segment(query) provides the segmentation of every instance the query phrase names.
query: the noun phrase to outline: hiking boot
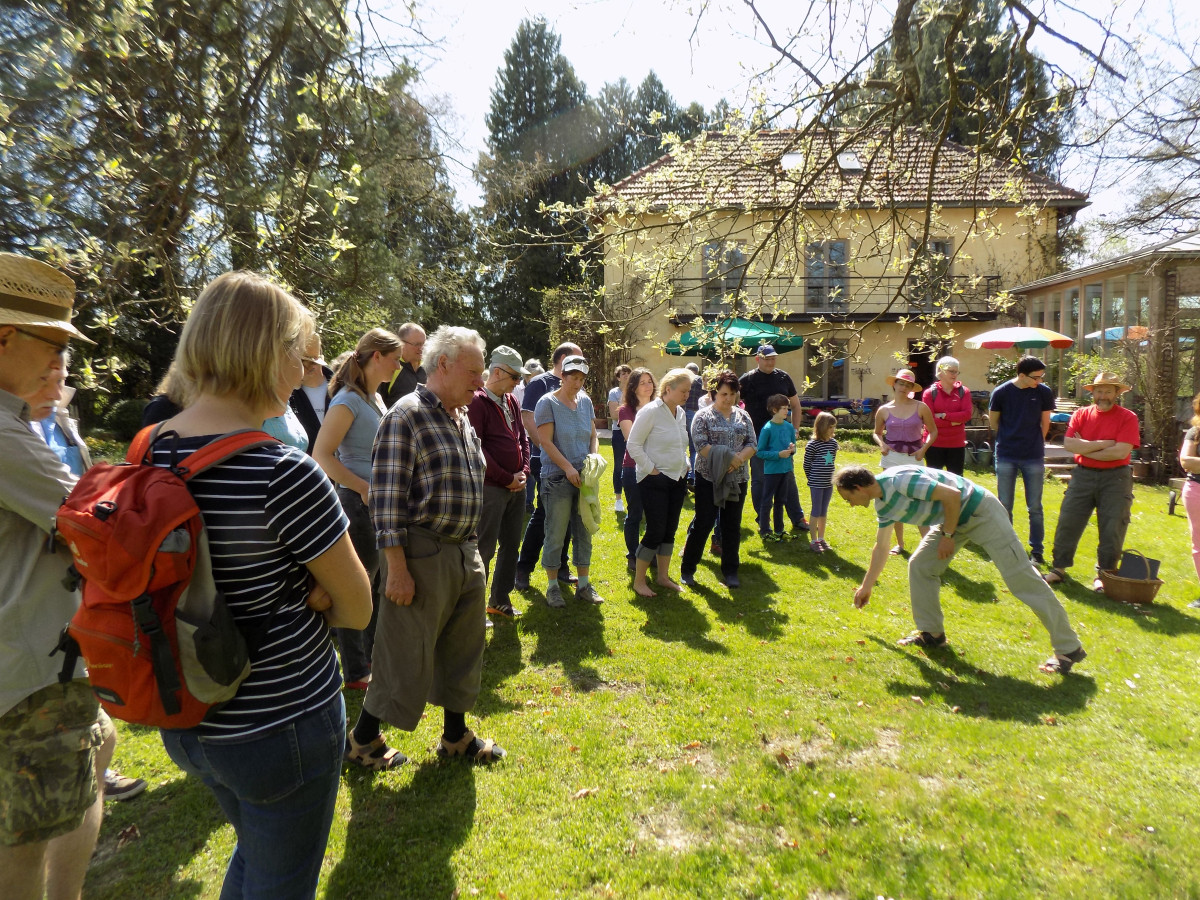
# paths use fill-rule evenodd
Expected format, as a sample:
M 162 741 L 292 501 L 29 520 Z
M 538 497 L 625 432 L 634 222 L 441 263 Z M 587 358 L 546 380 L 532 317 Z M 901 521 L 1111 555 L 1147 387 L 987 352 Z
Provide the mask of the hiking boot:
M 600 605 L 604 602 L 592 584 L 589 583 L 577 589 L 575 595 L 575 599 L 596 605 Z
M 550 583 L 546 591 L 545 600 L 548 607 L 553 608 L 564 608 L 566 603 L 562 595 L 559 583 L 556 581 Z

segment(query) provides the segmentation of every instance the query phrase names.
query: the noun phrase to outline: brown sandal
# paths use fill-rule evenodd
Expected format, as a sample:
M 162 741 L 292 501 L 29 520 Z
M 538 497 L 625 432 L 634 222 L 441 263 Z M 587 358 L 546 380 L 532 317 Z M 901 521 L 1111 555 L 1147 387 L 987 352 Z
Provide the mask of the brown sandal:
M 436 753 L 441 758 L 466 757 L 476 762 L 485 763 L 494 762 L 506 756 L 506 752 L 491 739 L 483 740 L 477 738 L 469 728 L 460 740 L 452 744 L 446 742 L 444 738 L 440 738 Z
M 1044 581 L 1049 585 L 1055 585 L 1063 583 L 1066 579 L 1066 574 L 1064 570 L 1060 568 L 1052 568 L 1041 576 Z
M 381 734 L 366 745 L 358 744 L 351 733 L 347 737 L 346 751 L 344 755 L 346 760 L 357 765 L 372 771 L 385 771 L 404 764 L 409 760 L 400 750 L 387 746 Z

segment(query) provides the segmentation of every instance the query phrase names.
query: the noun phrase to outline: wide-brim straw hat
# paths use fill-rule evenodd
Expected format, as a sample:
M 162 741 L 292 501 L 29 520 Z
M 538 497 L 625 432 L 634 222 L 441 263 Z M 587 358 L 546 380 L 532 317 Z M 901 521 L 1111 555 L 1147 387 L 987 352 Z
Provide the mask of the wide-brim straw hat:
M 1098 373 L 1092 382 L 1082 386 L 1087 390 L 1091 391 L 1095 386 L 1114 386 L 1119 389 L 1119 393 L 1123 393 L 1132 389 L 1131 385 L 1122 382 L 1119 376 L 1114 373 L 1104 371 Z
M 901 369 L 894 375 L 887 376 L 886 381 L 889 387 L 893 387 L 897 381 L 909 386 L 913 392 L 919 392 L 923 390 L 922 386 L 916 383 L 914 373 L 907 369 Z
M 75 287 L 73 280 L 62 272 L 42 262 L 12 253 L 0 253 L 0 325 L 40 327 L 60 330 L 72 337 L 90 343 L 94 343 L 71 324 Z

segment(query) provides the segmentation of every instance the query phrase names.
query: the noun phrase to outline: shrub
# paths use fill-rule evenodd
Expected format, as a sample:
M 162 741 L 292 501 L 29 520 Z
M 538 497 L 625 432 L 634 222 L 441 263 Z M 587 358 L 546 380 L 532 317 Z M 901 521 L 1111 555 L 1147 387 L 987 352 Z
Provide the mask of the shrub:
M 129 442 L 135 437 L 141 426 L 142 415 L 146 402 L 137 398 L 128 398 L 119 401 L 110 408 L 105 417 L 105 426 L 107 430 L 111 431 L 118 440 Z

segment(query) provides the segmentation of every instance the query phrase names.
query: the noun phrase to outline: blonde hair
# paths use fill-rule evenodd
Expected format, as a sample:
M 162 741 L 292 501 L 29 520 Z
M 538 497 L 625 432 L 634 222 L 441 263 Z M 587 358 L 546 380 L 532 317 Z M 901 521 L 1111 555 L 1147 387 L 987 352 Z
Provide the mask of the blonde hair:
M 191 398 L 190 386 L 180 373 L 176 361 L 172 360 L 166 372 L 155 389 L 154 395 L 164 395 L 173 403 L 182 409 L 189 405 Z
M 338 367 L 328 387 L 329 396 L 333 398 L 342 387 L 348 387 L 367 401 L 379 385 L 367 385 L 364 368 L 376 352 L 386 355 L 400 349 L 401 341 L 398 336 L 382 328 L 373 328 L 363 335 L 359 340 L 354 351 L 348 354 L 344 360 Z
M 690 387 L 695 377 L 690 371 L 685 368 L 676 368 L 667 372 L 659 383 L 659 397 L 664 396 L 667 391 L 675 389 L 685 383 Z
M 814 435 L 817 440 L 827 440 L 833 433 L 836 427 L 837 421 L 835 416 L 829 412 L 823 411 L 818 414 L 814 422 Z
M 298 371 L 301 352 L 315 328 L 313 316 L 296 298 L 263 276 L 248 271 L 235 271 L 222 274 L 208 284 L 197 299 L 182 331 L 174 362 L 194 400 L 196 394 L 208 393 L 220 396 L 235 396 L 257 409 L 287 401 L 276 394 L 278 380 L 287 357 L 294 354 Z

